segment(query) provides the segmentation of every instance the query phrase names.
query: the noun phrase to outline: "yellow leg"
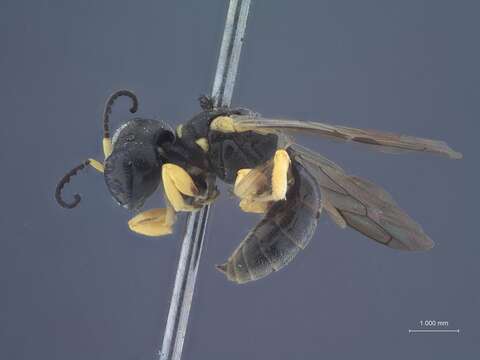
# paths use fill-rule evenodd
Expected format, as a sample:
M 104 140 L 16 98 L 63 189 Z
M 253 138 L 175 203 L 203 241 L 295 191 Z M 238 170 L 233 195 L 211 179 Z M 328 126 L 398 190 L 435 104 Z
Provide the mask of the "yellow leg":
M 260 171 L 256 169 L 240 169 L 237 173 L 237 175 L 234 186 L 234 194 L 238 197 L 242 199 L 251 198 L 256 196 L 263 189 L 267 187 L 269 181 L 266 175 Z
M 276 151 L 273 161 L 273 167 L 271 179 L 271 194 L 261 194 L 253 199 L 260 202 L 263 201 L 277 201 L 286 199 L 286 195 L 288 188 L 288 175 L 290 164 L 290 159 L 288 154 L 286 150 L 280 149 Z
M 234 194 L 241 199 L 239 206 L 244 212 L 253 213 L 265 213 L 270 206 L 270 202 L 259 202 L 254 200 L 255 196 L 268 182 L 268 181 L 265 175 L 255 169 L 242 169 L 237 172 L 234 188 Z M 247 179 L 245 177 L 249 175 Z
M 244 168 L 246 169 L 242 169 L 238 170 L 237 175 L 235 182 L 235 187 L 239 186 L 241 181 L 245 178 L 246 175 L 248 175 L 252 169 L 248 168 Z
M 274 158 L 274 163 L 272 175 L 272 201 L 282 200 L 286 198 L 286 196 L 288 185 L 288 172 L 291 161 L 288 154 L 286 150 L 281 149 L 276 151 Z
M 245 212 L 250 213 L 257 213 L 262 214 L 266 212 L 270 207 L 271 206 L 271 202 L 260 201 L 257 201 L 249 199 L 242 199 L 239 205 L 241 209 Z
M 189 174 L 182 168 L 177 165 L 168 163 L 162 166 L 162 178 L 165 194 L 175 211 L 193 211 L 197 208 L 186 203 L 183 197 L 185 195 L 194 197 L 199 195 L 198 189 Z
M 234 186 L 234 194 L 241 199 L 240 203 L 240 207 L 244 212 L 261 213 L 265 213 L 270 207 L 272 202 L 285 199 L 288 188 L 288 174 L 290 163 L 290 159 L 288 154 L 285 150 L 281 149 L 276 151 L 273 161 L 273 167 L 270 182 L 267 178 L 267 175 L 259 169 L 242 169 L 238 171 Z M 262 190 L 267 189 L 270 185 L 271 191 L 262 193 Z
M 237 174 L 237 178 L 234 187 L 234 191 L 235 195 L 242 199 L 254 200 L 257 202 L 265 202 L 276 201 L 285 199 L 288 188 L 288 175 L 290 164 L 290 159 L 287 151 L 280 149 L 276 151 L 273 161 L 273 166 L 270 185 L 271 185 L 271 192 L 262 194 L 258 194 L 268 183 L 264 174 L 256 169 L 241 169 Z
M 176 220 L 176 216 L 175 212 L 171 206 L 167 206 L 167 208 L 152 209 L 141 213 L 132 218 L 128 223 L 130 230 L 139 234 L 149 236 L 161 236 L 171 234 L 173 231 L 173 226 Z

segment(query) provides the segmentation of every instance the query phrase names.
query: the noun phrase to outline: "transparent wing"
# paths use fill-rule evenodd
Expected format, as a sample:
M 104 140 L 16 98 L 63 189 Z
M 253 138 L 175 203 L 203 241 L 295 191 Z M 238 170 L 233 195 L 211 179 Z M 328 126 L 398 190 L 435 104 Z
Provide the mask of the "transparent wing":
M 292 145 L 290 149 L 295 159 L 312 172 L 318 180 L 322 197 L 322 203 L 324 208 L 338 225 L 342 227 L 348 226 L 376 241 L 392 248 L 404 250 L 423 250 L 430 249 L 435 243 L 424 233 L 422 228 L 403 211 L 398 206 L 389 194 L 382 188 L 366 180 L 353 176 L 347 175 L 342 168 L 318 154 L 298 145 Z
M 269 119 L 251 115 L 235 115 L 234 118 L 236 127 L 240 130 L 271 131 L 279 131 L 289 133 L 301 132 L 307 134 L 314 134 L 330 138 L 336 140 L 351 141 L 359 143 L 371 145 L 381 151 L 389 150 L 390 152 L 415 151 L 435 153 L 441 155 L 454 159 L 462 158 L 462 154 L 451 149 L 445 142 L 437 140 L 433 140 L 373 130 L 366 130 L 315 122 L 293 120 Z

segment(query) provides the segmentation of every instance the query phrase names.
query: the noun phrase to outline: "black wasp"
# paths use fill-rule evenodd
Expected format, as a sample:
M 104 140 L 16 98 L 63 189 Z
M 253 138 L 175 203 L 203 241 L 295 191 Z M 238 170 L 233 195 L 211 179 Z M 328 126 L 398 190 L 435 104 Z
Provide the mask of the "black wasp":
M 381 149 L 430 152 L 458 159 L 463 155 L 454 151 L 445 142 L 381 132 L 304 121 L 268 119 L 243 108 L 214 108 L 212 98 L 200 97 L 202 111 L 174 131 L 164 122 L 150 119 L 134 118 L 127 121 L 110 138 L 109 119 L 115 100 L 122 96 L 128 97 L 134 102 L 130 110 L 133 114 L 138 108 L 138 98 L 129 90 L 120 90 L 111 95 L 105 105 L 103 144 L 105 159 L 103 163 L 90 158 L 66 174 L 60 181 L 56 189 L 56 199 L 63 208 L 74 208 L 81 200 L 77 193 L 71 203 L 62 199 L 62 189 L 78 171 L 89 165 L 103 174 L 108 190 L 119 204 L 130 210 L 140 210 L 145 200 L 163 183 L 166 207 L 141 212 L 127 223 L 132 231 L 149 236 L 159 236 L 172 233 L 177 211 L 191 212 L 215 200 L 219 193 L 214 182 L 218 178 L 233 186 L 233 192 L 240 200 L 240 206 L 243 211 L 264 214 L 263 218 L 248 234 L 225 263 L 216 267 L 232 281 L 242 283 L 259 279 L 283 267 L 291 261 L 300 250 L 306 247 L 314 233 L 322 208 L 341 229 L 347 226 L 380 243 L 400 250 L 427 250 L 434 244 L 418 224 L 402 211 L 387 192 L 373 183 L 357 177 L 347 175 L 342 168 L 322 156 L 294 143 L 290 135 L 296 132 L 310 133 L 337 139 L 367 144 Z

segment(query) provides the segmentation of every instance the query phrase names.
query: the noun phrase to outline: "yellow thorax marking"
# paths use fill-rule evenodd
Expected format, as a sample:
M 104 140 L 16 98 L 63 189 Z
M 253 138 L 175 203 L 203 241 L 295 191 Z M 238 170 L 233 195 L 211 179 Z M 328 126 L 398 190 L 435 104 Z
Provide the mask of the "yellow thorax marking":
M 219 116 L 212 121 L 210 125 L 211 130 L 213 130 L 226 133 L 235 132 L 242 131 L 236 128 L 234 120 L 230 117 L 226 116 Z
M 209 148 L 208 140 L 207 139 L 203 137 L 204 138 L 200 138 L 195 141 L 198 146 L 201 147 L 204 152 L 208 152 Z
M 178 138 L 182 138 L 183 132 L 183 124 L 181 124 L 177 126 L 176 131 Z
M 233 117 L 227 116 L 219 116 L 212 121 L 210 125 L 210 129 L 216 131 L 225 133 L 229 133 L 238 132 L 236 133 L 251 131 L 264 135 L 268 134 L 275 133 L 275 129 L 266 129 L 256 128 L 253 126 L 245 124 L 240 121 L 236 121 Z

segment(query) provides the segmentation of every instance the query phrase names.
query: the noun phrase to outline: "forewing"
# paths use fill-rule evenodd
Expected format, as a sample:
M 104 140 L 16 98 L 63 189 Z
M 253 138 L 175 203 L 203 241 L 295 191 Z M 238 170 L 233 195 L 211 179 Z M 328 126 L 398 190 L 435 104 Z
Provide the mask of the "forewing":
M 315 134 L 336 140 L 351 141 L 369 145 L 381 151 L 397 152 L 410 151 L 428 152 L 446 156 L 453 159 L 458 159 L 462 157 L 462 154 L 453 150 L 443 141 L 415 137 L 374 130 L 366 130 L 315 122 L 292 120 L 261 118 L 263 117 L 248 115 L 233 116 L 238 129 L 242 130 L 269 131 L 280 131 L 288 133 L 296 133 Z
M 402 210 L 398 206 L 390 195 L 382 188 L 366 180 L 353 176 L 349 176 L 337 165 L 318 154 L 297 145 L 292 145 L 291 148 L 294 152 L 295 160 L 299 161 L 313 173 L 318 180 L 322 196 L 322 202 L 324 207 L 338 225 L 343 227 L 347 225 L 374 240 L 389 247 L 404 250 L 424 250 L 432 248 L 434 243 L 423 231 L 421 227 Z

